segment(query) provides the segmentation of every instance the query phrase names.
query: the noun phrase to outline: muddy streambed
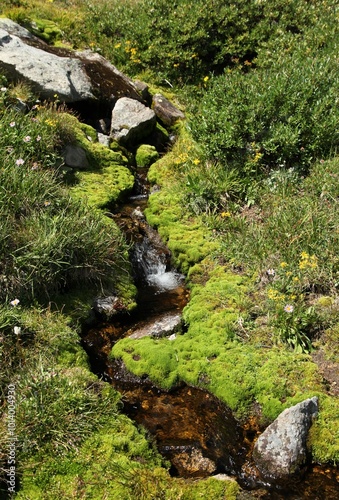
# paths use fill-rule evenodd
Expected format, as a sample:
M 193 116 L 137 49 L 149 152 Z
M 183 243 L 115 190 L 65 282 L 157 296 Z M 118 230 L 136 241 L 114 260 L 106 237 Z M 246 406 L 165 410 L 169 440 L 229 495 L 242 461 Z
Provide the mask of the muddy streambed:
M 140 332 L 144 332 L 157 322 L 178 316 L 188 301 L 188 292 L 184 285 L 184 277 L 171 268 L 169 251 L 162 243 L 157 233 L 147 225 L 142 212 L 147 202 L 147 195 L 141 194 L 129 200 L 114 216 L 134 248 L 131 259 L 135 273 L 135 281 L 138 288 L 138 307 L 132 315 L 120 314 L 110 321 L 102 322 L 84 329 L 81 342 L 89 356 L 93 370 L 98 376 L 111 383 L 123 396 L 124 412 L 137 423 L 146 428 L 155 441 L 159 452 L 171 463 L 170 474 L 190 480 L 217 474 L 226 474 L 235 478 L 249 496 L 243 498 L 335 500 L 339 498 L 339 471 L 335 468 L 308 465 L 303 473 L 284 484 L 266 484 L 262 482 L 251 459 L 253 444 L 261 430 L 254 421 L 241 425 L 237 422 L 228 408 L 207 391 L 182 384 L 170 391 L 165 391 L 153 385 L 147 377 L 139 378 L 128 372 L 119 360 L 110 360 L 108 356 L 115 342 L 124 337 L 132 335 L 137 339 Z

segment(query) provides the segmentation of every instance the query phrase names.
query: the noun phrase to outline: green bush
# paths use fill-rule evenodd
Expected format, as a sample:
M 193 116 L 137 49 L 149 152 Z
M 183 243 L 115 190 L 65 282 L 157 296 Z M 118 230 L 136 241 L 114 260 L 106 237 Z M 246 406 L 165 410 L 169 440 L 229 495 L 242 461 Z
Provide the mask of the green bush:
M 143 70 L 151 70 L 158 78 L 175 83 L 199 82 L 203 84 L 204 78 L 212 72 L 218 74 L 226 67 L 244 63 L 246 68 L 250 67 L 260 48 L 268 44 L 271 39 L 274 43 L 287 36 L 300 40 L 300 35 L 305 29 L 314 25 L 319 11 L 325 20 L 326 9 L 334 5 L 332 1 L 326 1 L 319 5 L 315 14 L 313 2 L 299 1 L 270 0 L 263 2 L 257 0 L 225 2 L 221 0 L 215 0 L 208 2 L 197 0 L 193 3 L 186 0 L 171 2 L 164 0 L 146 0 L 121 2 L 117 1 L 88 2 L 87 29 L 96 35 L 96 41 L 105 51 L 107 56 L 116 64 L 125 67 L 132 75 Z
M 195 140 L 203 145 L 204 152 L 208 159 L 218 161 L 223 168 L 228 170 L 236 168 L 246 178 L 256 178 L 273 170 L 294 168 L 298 173 L 305 173 L 315 159 L 324 159 L 335 153 L 339 143 L 338 127 L 339 111 L 335 103 L 339 90 L 339 79 L 334 57 L 335 53 L 319 53 L 316 57 L 312 54 L 308 55 L 300 51 L 276 60 L 267 68 L 257 69 L 245 74 L 240 70 L 216 78 L 211 81 L 196 112 L 201 116 L 199 120 L 193 119 L 191 125 Z

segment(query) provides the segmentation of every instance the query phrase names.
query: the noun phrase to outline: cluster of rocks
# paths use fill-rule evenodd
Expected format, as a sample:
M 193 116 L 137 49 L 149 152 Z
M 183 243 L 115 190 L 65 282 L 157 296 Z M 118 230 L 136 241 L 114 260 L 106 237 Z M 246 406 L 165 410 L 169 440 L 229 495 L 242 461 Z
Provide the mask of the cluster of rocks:
M 107 144 L 107 136 L 121 145 L 133 150 L 153 136 L 154 142 L 154 135 L 158 124 L 165 128 L 174 125 L 177 120 L 184 118 L 184 114 L 161 94 L 151 95 L 147 85 L 142 82 L 134 82 L 121 72 L 107 60 L 99 54 L 89 50 L 78 52 L 63 48 L 52 47 L 26 29 L 9 19 L 0 19 L 0 70 L 5 73 L 10 81 L 25 81 L 42 100 L 62 102 L 68 105 L 81 105 L 81 109 L 103 110 L 104 116 L 96 120 L 98 131 L 101 135 L 101 141 Z

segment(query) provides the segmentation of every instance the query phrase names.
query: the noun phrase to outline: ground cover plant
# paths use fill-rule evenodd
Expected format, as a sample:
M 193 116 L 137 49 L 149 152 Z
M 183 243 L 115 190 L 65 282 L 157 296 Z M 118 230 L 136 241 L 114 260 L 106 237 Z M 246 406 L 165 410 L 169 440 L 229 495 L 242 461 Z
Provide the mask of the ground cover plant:
M 168 388 L 180 381 L 208 389 L 230 406 L 239 419 L 245 419 L 254 413 L 262 426 L 268 424 L 285 408 L 317 394 L 321 412 L 311 432 L 310 445 L 315 462 L 339 463 L 338 347 L 339 317 L 338 214 L 338 5 L 334 0 L 308 1 L 195 2 L 154 0 L 98 1 L 69 0 L 1 2 L 0 13 L 21 23 L 47 42 L 81 49 L 90 47 L 106 56 L 123 71 L 169 90 L 186 105 L 186 124 L 173 130 L 178 139 L 170 152 L 150 167 L 149 181 L 161 188 L 151 195 L 146 215 L 171 249 L 174 264 L 187 274 L 192 299 L 184 310 L 185 332 L 170 343 L 167 339 L 121 340 L 111 354 L 122 359 L 130 370 Z M 24 84 L 14 86 L 1 77 L 0 108 L 1 312 L 1 401 L 10 380 L 17 382 L 21 394 L 19 419 L 21 498 L 55 498 L 75 496 L 124 498 L 168 498 L 235 497 L 239 486 L 208 481 L 192 487 L 169 478 L 160 458 L 141 432 L 119 413 L 119 396 L 90 373 L 87 359 L 79 345 L 74 320 L 47 304 L 57 293 L 77 295 L 77 284 L 86 280 L 97 287 L 105 286 L 108 267 L 116 270 L 108 278 L 126 280 L 130 304 L 134 301 L 126 259 L 126 247 L 113 223 L 81 201 L 85 194 L 93 207 L 100 208 L 102 196 L 90 190 L 93 178 L 104 171 L 109 181 L 117 175 L 106 162 L 126 167 L 125 159 L 111 152 L 103 156 L 99 146 L 91 147 L 74 116 L 63 121 L 53 108 L 36 108 L 35 97 Z M 62 172 L 59 146 L 68 141 L 81 141 L 91 159 L 91 169 L 80 176 L 72 188 Z M 130 189 L 131 179 L 126 168 L 105 199 L 105 206 L 117 200 L 121 189 Z M 30 106 L 25 115 L 14 109 L 18 97 Z M 52 398 L 61 398 L 62 412 Z M 6 431 L 3 419 L 0 428 L 3 436 Z

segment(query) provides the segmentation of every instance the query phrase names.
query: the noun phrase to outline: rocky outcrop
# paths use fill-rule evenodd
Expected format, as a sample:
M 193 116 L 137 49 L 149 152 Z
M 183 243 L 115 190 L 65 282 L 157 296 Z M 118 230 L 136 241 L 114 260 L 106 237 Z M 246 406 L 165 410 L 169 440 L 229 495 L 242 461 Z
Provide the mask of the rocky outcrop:
M 112 138 L 122 145 L 129 146 L 140 143 L 149 135 L 154 131 L 156 124 L 156 116 L 153 110 L 133 99 L 127 98 L 122 98 L 117 101 L 112 113 L 111 132 Z
M 0 69 L 4 71 L 10 79 L 27 81 L 35 92 L 39 94 L 42 99 L 55 100 L 56 94 L 59 101 L 67 103 L 72 103 L 80 101 L 97 100 L 106 101 L 112 105 L 121 97 L 127 96 L 137 100 L 142 100 L 133 82 L 126 77 L 104 58 L 98 54 L 90 51 L 79 52 L 53 47 L 34 36 L 27 30 L 7 19 L 0 19 Z
M 58 56 L 27 44 L 24 40 L 15 35 L 11 35 L 6 31 L 0 28 L 0 69 L 6 72 L 10 79 L 28 81 L 31 85 L 34 91 L 40 95 L 43 99 L 55 99 L 56 92 L 60 101 L 71 102 L 83 100 L 94 99 L 90 80 L 84 71 L 82 64 L 78 59 Z
M 253 457 L 257 467 L 265 479 L 282 479 L 298 471 L 305 464 L 307 456 L 307 438 L 309 429 L 314 419 L 318 413 L 318 401 L 317 397 L 313 397 L 283 411 L 278 417 L 261 435 L 258 439 L 254 448 Z
M 76 110 L 82 117 L 88 115 L 88 121 L 92 123 L 100 134 L 100 141 L 108 147 L 112 139 L 131 151 L 135 152 L 140 145 L 145 144 L 155 147 L 154 156 L 165 149 L 170 140 L 167 131 L 162 127 L 161 123 L 166 127 L 171 126 L 179 119 L 184 118 L 184 114 L 160 94 L 151 96 L 147 84 L 139 81 L 134 82 L 122 73 L 101 55 L 90 50 L 78 52 L 63 48 L 51 46 L 13 21 L 0 18 L 0 70 L 13 82 L 20 81 L 27 82 L 33 91 L 41 100 L 54 101 L 68 104 Z M 66 165 L 83 169 L 86 162 L 83 152 L 78 149 L 69 149 L 64 153 L 67 157 Z M 20 102 L 21 110 L 25 113 L 28 109 L 25 103 Z M 140 166 L 144 166 L 144 155 L 139 155 L 142 159 Z M 147 165 L 153 161 L 153 156 Z

